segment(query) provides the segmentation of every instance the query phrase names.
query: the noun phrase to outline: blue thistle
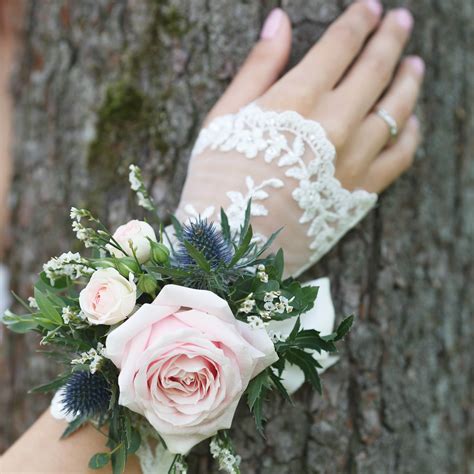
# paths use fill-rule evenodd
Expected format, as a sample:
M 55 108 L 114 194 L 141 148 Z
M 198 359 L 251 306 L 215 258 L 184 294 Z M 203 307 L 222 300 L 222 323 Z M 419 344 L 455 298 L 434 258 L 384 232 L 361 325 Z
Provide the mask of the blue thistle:
M 221 262 L 225 263 L 229 263 L 233 257 L 232 247 L 229 242 L 225 240 L 221 232 L 217 230 L 214 224 L 200 218 L 183 226 L 179 246 L 174 256 L 174 265 L 182 267 L 191 267 L 196 265 L 194 260 L 189 254 L 183 242 L 187 242 L 201 252 L 214 270 Z
M 102 414 L 106 412 L 109 406 L 111 395 L 109 384 L 102 374 L 98 373 L 93 374 L 83 371 L 73 373 L 66 383 L 63 388 L 63 395 L 61 400 L 64 406 L 64 412 L 67 414 L 79 415 L 88 417 Z

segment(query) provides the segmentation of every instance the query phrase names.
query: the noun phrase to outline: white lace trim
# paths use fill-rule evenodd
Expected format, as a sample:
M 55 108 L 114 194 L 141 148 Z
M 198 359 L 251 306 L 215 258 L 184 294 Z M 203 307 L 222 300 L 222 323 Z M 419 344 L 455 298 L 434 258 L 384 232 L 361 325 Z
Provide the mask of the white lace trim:
M 336 177 L 334 164 L 336 153 L 323 128 L 318 122 L 306 119 L 294 111 L 276 112 L 263 110 L 254 103 L 242 109 L 238 114 L 218 117 L 199 133 L 192 155 L 199 155 L 207 149 L 223 151 L 237 151 L 250 160 L 262 155 L 265 162 L 269 164 L 277 162 L 277 166 L 286 168 L 285 176 L 299 182 L 291 194 L 303 212 L 299 220 L 300 224 L 308 224 L 307 235 L 312 238 L 310 248 L 314 252 L 307 266 L 301 269 L 299 273 L 310 266 L 328 252 L 347 231 L 359 222 L 376 203 L 378 195 L 362 190 L 351 191 L 344 189 Z M 271 178 L 255 186 L 254 181 L 249 175 L 246 179 L 247 195 L 233 191 L 226 192 L 232 204 L 228 208 L 231 226 L 238 228 L 242 220 L 248 198 L 252 197 L 252 216 L 265 216 L 268 212 L 261 201 L 268 198 L 268 188 L 279 188 L 284 186 L 282 180 Z M 312 159 L 302 159 L 309 151 Z M 206 211 L 212 215 L 213 210 L 211 206 Z

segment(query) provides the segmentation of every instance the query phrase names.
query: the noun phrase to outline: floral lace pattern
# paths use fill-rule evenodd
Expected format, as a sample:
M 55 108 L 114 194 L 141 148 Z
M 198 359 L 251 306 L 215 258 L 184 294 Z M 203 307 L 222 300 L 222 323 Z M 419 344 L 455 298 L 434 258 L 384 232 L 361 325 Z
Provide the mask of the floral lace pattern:
M 208 149 L 225 152 L 236 151 L 249 159 L 260 157 L 269 165 L 274 163 L 285 170 L 284 174 L 292 181 L 293 190 L 292 195 L 302 212 L 299 222 L 307 225 L 307 235 L 311 238 L 310 249 L 314 252 L 306 268 L 310 266 L 328 252 L 347 231 L 359 222 L 376 203 L 378 195 L 362 190 L 351 191 L 344 189 L 335 176 L 335 165 L 336 151 L 321 125 L 314 121 L 306 119 L 294 111 L 277 112 L 263 110 L 254 102 L 234 115 L 228 115 L 216 118 L 200 132 L 192 156 L 199 155 Z M 269 197 L 268 188 L 278 189 L 288 184 L 279 179 L 271 178 L 256 186 L 252 177 L 246 176 L 246 184 L 248 191 L 247 195 L 233 191 L 228 191 L 227 195 L 231 202 L 226 212 L 233 217 L 231 225 L 237 229 L 242 219 L 246 201 L 252 197 L 252 216 L 267 216 L 267 211 L 263 201 Z

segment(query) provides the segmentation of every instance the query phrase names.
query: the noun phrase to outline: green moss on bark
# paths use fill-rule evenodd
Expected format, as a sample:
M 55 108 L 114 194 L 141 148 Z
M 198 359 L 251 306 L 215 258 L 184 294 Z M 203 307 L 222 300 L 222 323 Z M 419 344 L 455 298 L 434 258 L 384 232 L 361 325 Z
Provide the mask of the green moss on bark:
M 174 6 L 163 0 L 149 0 L 152 8 L 150 18 L 140 46 L 131 54 L 125 49 L 123 53 L 119 75 L 121 79 L 109 84 L 97 112 L 96 138 L 90 143 L 87 156 L 92 182 L 88 206 L 99 211 L 110 193 L 127 186 L 128 164 L 146 161 L 153 153 L 165 156 L 171 147 L 166 104 L 172 98 L 173 78 L 164 76 L 165 71 L 170 73 L 168 49 L 166 45 L 184 35 L 189 28 L 187 21 Z

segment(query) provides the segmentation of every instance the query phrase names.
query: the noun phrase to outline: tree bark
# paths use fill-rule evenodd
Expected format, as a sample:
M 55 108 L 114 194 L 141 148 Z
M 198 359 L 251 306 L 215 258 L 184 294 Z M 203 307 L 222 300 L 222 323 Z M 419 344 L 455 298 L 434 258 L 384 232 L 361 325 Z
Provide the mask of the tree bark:
M 357 321 L 337 364 L 323 376 L 323 398 L 305 388 L 296 395 L 293 407 L 276 398 L 269 404 L 266 440 L 259 437 L 247 412 L 240 409 L 234 431 L 238 451 L 243 457 L 242 473 L 466 473 L 474 467 L 472 315 L 474 308 L 472 297 L 474 232 L 474 118 L 474 3 L 470 0 L 413 0 L 404 2 L 415 13 L 416 27 L 410 49 L 427 60 L 427 79 L 419 111 L 426 138 L 413 168 L 382 196 L 378 208 L 309 273 L 330 276 L 338 315 L 357 314 Z M 216 0 L 31 0 L 26 3 L 23 45 L 13 83 L 15 104 L 15 171 L 12 193 L 12 224 L 13 244 L 8 256 L 15 291 L 26 298 L 44 260 L 75 247 L 67 209 L 72 205 L 89 208 L 113 227 L 137 213 L 130 194 L 126 192 L 128 164 L 138 162 L 164 216 L 175 208 L 185 176 L 189 152 L 204 115 L 220 95 L 253 44 L 265 14 L 277 3 L 273 1 Z M 26 393 L 29 388 L 47 380 L 55 371 L 54 363 L 36 354 L 38 339 L 5 333 L 2 340 L 0 446 L 4 451 L 35 419 L 48 403 L 48 399 Z M 288 11 L 294 23 L 293 63 L 300 58 L 344 7 L 344 0 L 283 0 L 280 5 Z M 217 471 L 203 446 L 193 458 L 190 472 L 203 474 Z

